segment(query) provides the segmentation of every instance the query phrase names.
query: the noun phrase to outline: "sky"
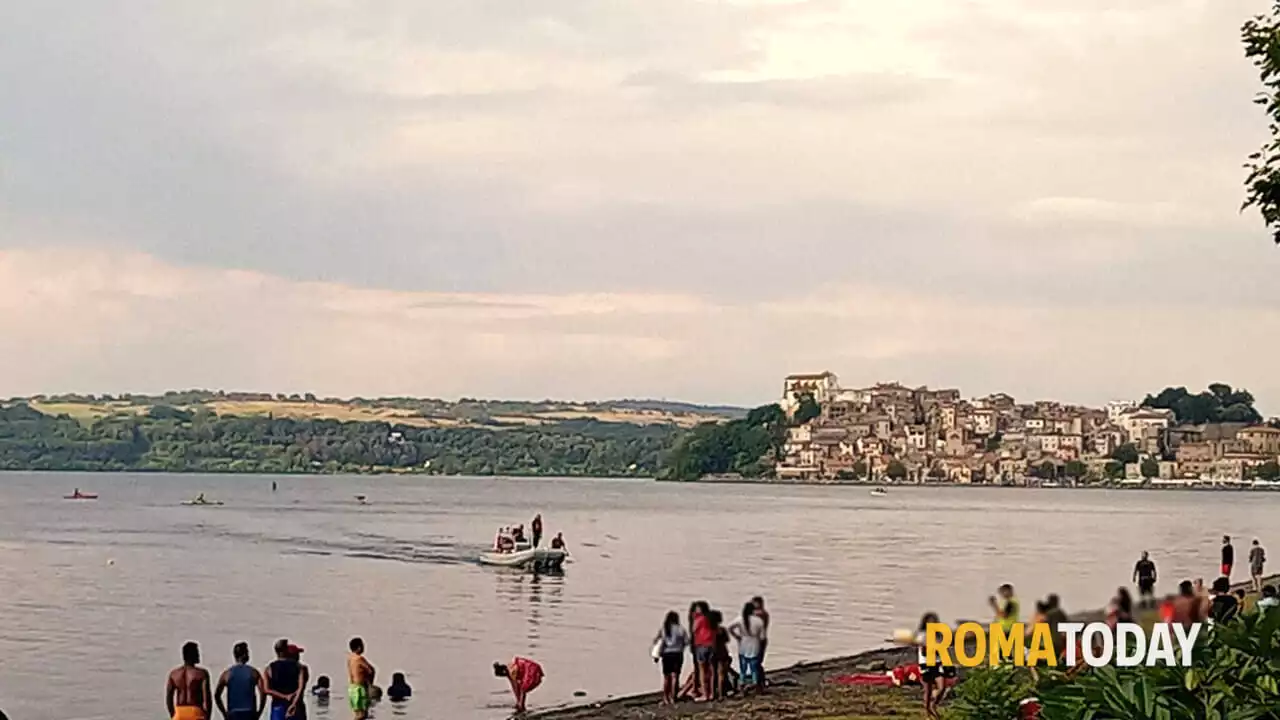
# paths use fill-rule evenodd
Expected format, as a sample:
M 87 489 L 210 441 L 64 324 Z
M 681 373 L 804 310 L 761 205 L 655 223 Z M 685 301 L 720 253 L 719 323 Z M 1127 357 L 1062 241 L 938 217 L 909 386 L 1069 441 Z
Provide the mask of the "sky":
M 1264 411 L 1280 412 L 1280 316 L 1273 289 L 1280 257 L 1256 213 L 1241 213 L 1243 160 L 1266 138 L 1255 73 L 1239 47 L 1239 24 L 1268 6 L 1263 0 L 912 0 L 909 4 L 855 0 L 224 0 L 207 4 L 166 0 L 0 0 L 0 396 L 63 392 L 143 392 L 195 387 L 334 395 L 592 399 L 639 397 L 750 405 L 777 398 L 786 373 L 833 370 L 848 387 L 891 381 L 1095 404 L 1183 384 L 1197 389 L 1217 380 L 1252 389 Z

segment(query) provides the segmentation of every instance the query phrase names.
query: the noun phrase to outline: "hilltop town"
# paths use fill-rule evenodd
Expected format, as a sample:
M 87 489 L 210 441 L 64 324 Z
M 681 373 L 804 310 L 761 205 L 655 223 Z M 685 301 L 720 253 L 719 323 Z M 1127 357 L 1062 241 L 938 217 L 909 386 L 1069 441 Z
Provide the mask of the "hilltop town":
M 1252 408 L 1252 396 L 1221 384 L 1210 387 L 1227 398 L 1234 393 L 1246 399 L 1249 407 L 1229 414 L 1245 421 L 1182 422 L 1173 408 L 1147 407 L 1136 401 L 1112 402 L 1102 409 L 1045 401 L 1021 403 L 1005 393 L 963 400 L 958 389 L 911 388 L 895 382 L 854 389 L 842 387 L 834 373 L 792 374 L 785 379 L 780 406 L 791 422 L 775 472 L 779 480 L 823 482 L 863 480 L 968 484 L 1074 484 L 1109 481 L 1130 485 L 1264 484 L 1280 479 L 1280 423 L 1263 424 Z M 1216 400 L 1210 391 L 1190 400 Z

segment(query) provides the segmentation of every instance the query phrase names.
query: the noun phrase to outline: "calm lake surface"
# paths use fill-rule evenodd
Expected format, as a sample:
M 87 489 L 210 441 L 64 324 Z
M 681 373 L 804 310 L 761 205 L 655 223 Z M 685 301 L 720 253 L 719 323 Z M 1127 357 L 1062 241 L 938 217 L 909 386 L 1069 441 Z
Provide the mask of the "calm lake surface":
M 1241 563 L 1251 538 L 1278 545 L 1279 494 L 971 489 L 892 489 L 887 497 L 871 497 L 865 488 L 661 484 L 637 481 L 366 477 L 276 477 L 249 476 L 4 474 L 0 483 L 0 707 L 14 719 L 109 720 L 164 717 L 162 685 L 185 640 L 197 640 L 214 675 L 228 664 L 233 642 L 249 640 L 256 665 L 269 660 L 271 641 L 284 636 L 303 646 L 314 676 L 328 673 L 342 689 L 347 638 L 361 634 L 383 685 L 393 671 L 406 672 L 416 697 L 405 707 L 379 706 L 376 718 L 505 718 L 510 699 L 504 683 L 492 677 L 490 663 L 520 653 L 542 661 L 548 678 L 531 700 L 531 710 L 569 703 L 578 689 L 594 700 L 660 686 L 647 650 L 664 613 L 703 597 L 732 617 L 753 594 L 764 594 L 774 617 L 769 659 L 772 666 L 877 647 L 895 628 L 913 626 L 926 608 L 948 620 L 987 617 L 985 599 L 1000 582 L 1013 582 L 1026 606 L 1055 590 L 1069 608 L 1099 608 L 1129 575 L 1141 549 L 1151 549 L 1166 591 L 1184 577 L 1213 577 L 1222 533 L 1234 535 Z M 540 509 L 550 534 L 563 530 L 574 558 L 562 577 L 536 577 L 476 565 L 499 524 L 527 522 Z M 313 718 L 348 718 L 344 702 L 310 710 Z M 202 491 L 224 507 L 185 507 L 178 504 Z M 97 502 L 60 500 L 76 486 L 103 496 Z M 368 494 L 370 505 L 356 504 L 354 494 Z

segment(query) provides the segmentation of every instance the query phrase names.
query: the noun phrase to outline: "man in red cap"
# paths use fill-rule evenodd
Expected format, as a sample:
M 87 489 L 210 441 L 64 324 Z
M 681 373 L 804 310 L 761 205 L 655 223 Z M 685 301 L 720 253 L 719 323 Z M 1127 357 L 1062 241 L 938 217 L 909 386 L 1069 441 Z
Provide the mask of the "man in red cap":
M 263 672 L 267 687 L 267 693 L 271 698 L 271 711 L 270 720 L 296 720 L 299 707 L 306 713 L 301 701 L 307 678 L 303 676 L 306 668 L 298 661 L 303 649 L 292 644 L 286 639 L 280 639 L 275 643 L 274 648 L 277 658 L 266 667 Z

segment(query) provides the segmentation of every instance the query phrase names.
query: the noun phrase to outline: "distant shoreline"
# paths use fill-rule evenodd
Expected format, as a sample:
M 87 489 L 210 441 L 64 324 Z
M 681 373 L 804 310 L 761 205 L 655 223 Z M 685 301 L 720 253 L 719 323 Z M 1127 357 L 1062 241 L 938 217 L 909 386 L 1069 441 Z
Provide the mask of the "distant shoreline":
M 1157 485 L 1093 484 L 1075 486 L 1068 484 L 1045 485 L 1041 484 L 943 483 L 915 483 L 859 480 L 835 480 L 819 482 L 773 478 L 757 478 L 718 476 L 706 476 L 693 481 L 682 481 L 703 484 L 811 486 L 816 487 L 859 487 L 871 489 L 912 488 L 978 488 L 995 489 L 1000 488 L 1026 490 L 1067 490 L 1172 491 L 1275 492 L 1280 491 L 1280 482 L 1264 485 L 1200 485 L 1166 484 Z
M 838 480 L 819 482 L 772 478 L 720 477 L 709 476 L 695 480 L 673 480 L 658 478 L 652 475 L 632 474 L 571 475 L 559 473 L 501 474 L 443 473 L 411 469 L 380 469 L 320 471 L 274 472 L 245 470 L 189 469 L 153 469 L 133 468 L 111 469 L 37 468 L 0 468 L 0 476 L 15 474 L 137 475 L 242 476 L 268 477 L 409 476 L 421 478 L 477 478 L 521 480 L 532 479 L 621 480 L 648 481 L 668 484 L 735 485 L 756 485 L 882 489 L 1002 489 L 1064 491 L 1084 490 L 1224 492 L 1280 492 L 1280 481 L 1269 486 L 1142 485 L 1096 484 L 1076 486 L 1031 484 L 1026 485 L 976 483 L 903 483 L 857 480 Z

